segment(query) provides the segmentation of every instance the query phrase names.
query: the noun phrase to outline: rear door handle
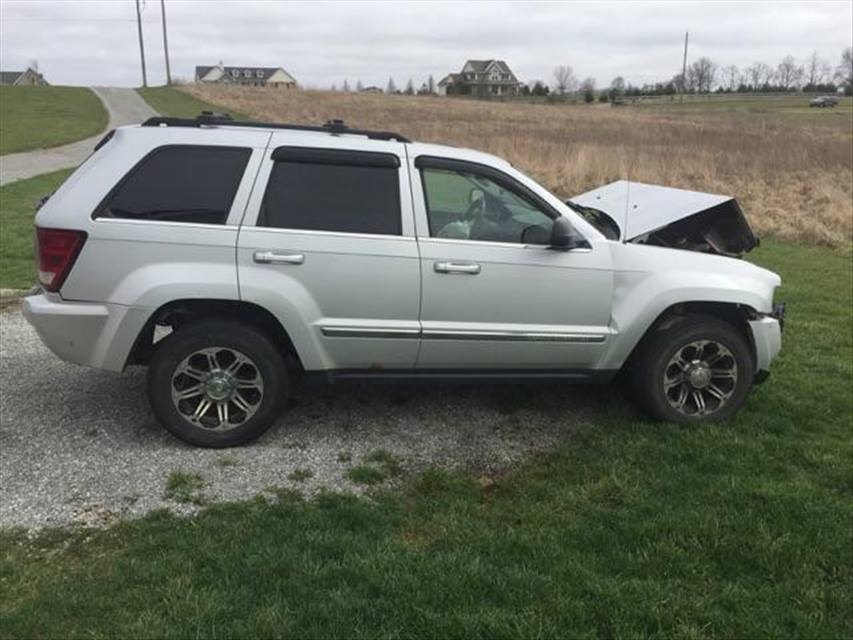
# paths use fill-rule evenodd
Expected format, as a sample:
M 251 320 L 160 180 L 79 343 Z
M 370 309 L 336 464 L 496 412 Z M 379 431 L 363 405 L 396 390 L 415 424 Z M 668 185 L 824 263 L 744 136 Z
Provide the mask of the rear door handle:
M 304 261 L 304 254 L 294 253 L 278 253 L 271 251 L 256 251 L 253 255 L 253 262 L 265 264 L 302 264 Z
M 481 267 L 479 264 L 471 262 L 458 262 L 440 261 L 434 263 L 434 271 L 438 273 L 476 275 L 480 273 Z

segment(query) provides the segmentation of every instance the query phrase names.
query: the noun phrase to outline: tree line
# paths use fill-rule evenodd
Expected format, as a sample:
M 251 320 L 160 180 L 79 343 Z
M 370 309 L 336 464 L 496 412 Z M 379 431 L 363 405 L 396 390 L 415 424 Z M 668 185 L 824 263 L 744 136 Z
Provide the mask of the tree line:
M 776 66 L 761 62 L 755 62 L 742 69 L 734 65 L 720 66 L 708 57 L 702 57 L 692 62 L 686 69 L 686 73 L 678 73 L 668 80 L 636 86 L 626 82 L 622 76 L 615 77 L 607 89 L 598 95 L 603 100 L 625 96 L 689 94 L 775 92 L 809 92 L 834 93 L 841 87 L 847 95 L 853 95 L 853 48 L 847 48 L 842 52 L 840 63 L 833 68 L 830 63 L 815 52 L 804 61 L 799 61 L 787 54 Z M 531 95 L 581 95 L 587 103 L 596 99 L 594 78 L 578 79 L 569 65 L 554 68 L 552 88 L 539 79 L 530 83 L 528 90 Z

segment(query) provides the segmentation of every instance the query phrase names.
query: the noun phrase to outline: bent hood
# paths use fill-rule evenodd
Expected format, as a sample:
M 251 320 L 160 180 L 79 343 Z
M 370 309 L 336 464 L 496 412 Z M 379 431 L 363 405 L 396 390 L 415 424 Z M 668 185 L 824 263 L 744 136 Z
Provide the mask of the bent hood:
M 569 203 L 606 213 L 620 230 L 619 237 L 625 241 L 732 255 L 744 254 L 759 244 L 736 200 L 730 196 L 718 195 L 621 180 L 587 192 L 570 199 Z M 595 224 L 592 216 L 585 215 L 590 223 Z

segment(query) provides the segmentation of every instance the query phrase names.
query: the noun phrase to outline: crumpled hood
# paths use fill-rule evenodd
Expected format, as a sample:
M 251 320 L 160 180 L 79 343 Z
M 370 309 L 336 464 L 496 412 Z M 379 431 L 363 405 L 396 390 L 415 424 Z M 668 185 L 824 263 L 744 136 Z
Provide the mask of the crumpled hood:
M 620 229 L 620 237 L 629 242 L 637 241 L 675 248 L 702 250 L 703 244 L 708 251 L 730 255 L 746 253 L 759 244 L 738 203 L 733 197 L 620 180 L 571 198 L 570 203 L 601 211 L 607 214 Z

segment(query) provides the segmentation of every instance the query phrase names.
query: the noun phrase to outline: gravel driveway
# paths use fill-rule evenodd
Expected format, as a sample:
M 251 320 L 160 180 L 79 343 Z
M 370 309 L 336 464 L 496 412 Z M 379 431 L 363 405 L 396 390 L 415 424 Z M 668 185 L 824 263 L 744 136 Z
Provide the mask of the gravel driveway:
M 259 441 L 249 446 L 222 451 L 195 449 L 182 444 L 160 428 L 146 405 L 144 368 L 132 368 L 119 375 L 61 363 L 43 345 L 17 309 L 0 311 L 0 526 L 105 525 L 125 517 L 137 517 L 161 507 L 188 514 L 198 507 L 163 497 L 168 477 L 174 472 L 196 473 L 205 481 L 199 495 L 207 502 L 247 499 L 275 488 L 294 489 L 310 495 L 322 489 L 359 492 L 365 489 L 347 479 L 347 471 L 377 449 L 391 453 L 406 471 L 432 466 L 469 469 L 484 476 L 510 468 L 535 452 L 555 447 L 582 420 L 594 418 L 595 406 L 608 402 L 608 389 L 558 386 L 401 386 L 383 385 L 319 387 L 297 387 L 286 415 Z
M 93 150 L 94 145 L 102 138 L 105 131 L 92 137 L 58 147 L 4 155 L 0 164 L 0 185 L 54 171 L 79 165 Z M 93 87 L 92 91 L 100 98 L 108 112 L 109 120 L 106 131 L 125 125 L 138 123 L 158 114 L 150 107 L 134 89 L 110 87 Z

